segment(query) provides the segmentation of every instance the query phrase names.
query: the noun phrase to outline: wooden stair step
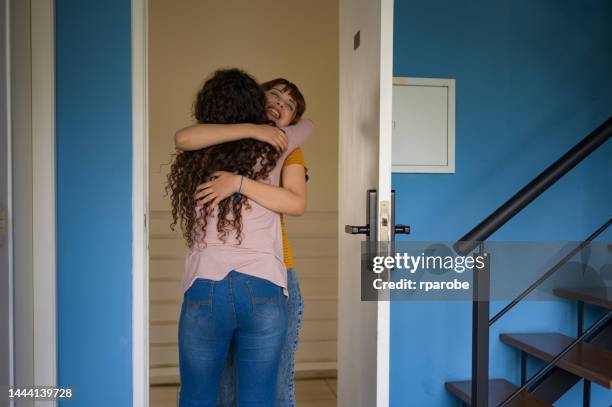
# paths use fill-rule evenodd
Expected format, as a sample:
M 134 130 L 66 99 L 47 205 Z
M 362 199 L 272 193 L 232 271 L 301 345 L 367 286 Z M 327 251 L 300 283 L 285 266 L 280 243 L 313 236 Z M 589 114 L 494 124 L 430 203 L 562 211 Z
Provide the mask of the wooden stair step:
M 588 343 L 582 342 L 577 345 L 557 363 L 558 367 L 575 375 L 599 384 L 608 389 L 612 389 L 612 352 L 603 349 Z M 550 361 L 572 342 L 573 338 L 557 333 L 531 333 L 527 334 L 500 334 L 501 340 L 509 345 L 521 350 L 546 362 Z
M 608 287 L 588 287 L 586 288 L 556 288 L 552 291 L 556 296 L 571 300 L 580 301 L 597 306 L 609 309 L 612 309 L 612 288 Z
M 510 395 L 520 387 L 504 379 L 491 379 L 489 382 L 489 395 L 488 406 L 497 406 L 503 402 Z M 445 384 L 448 391 L 449 391 L 465 403 L 471 406 L 471 381 L 459 381 L 455 382 L 448 382 Z M 509 405 L 512 407 L 552 407 L 552 404 L 541 400 L 529 393 L 523 392 Z

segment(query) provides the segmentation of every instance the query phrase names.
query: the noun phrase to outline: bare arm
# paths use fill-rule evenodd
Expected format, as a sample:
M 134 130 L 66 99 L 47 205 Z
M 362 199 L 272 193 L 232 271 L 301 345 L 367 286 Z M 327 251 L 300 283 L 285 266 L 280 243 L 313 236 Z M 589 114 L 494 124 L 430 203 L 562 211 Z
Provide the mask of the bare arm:
M 300 216 L 305 212 L 306 206 L 306 189 L 305 170 L 303 166 L 299 164 L 290 164 L 283 168 L 282 175 L 282 187 L 278 187 L 248 179 L 243 179 L 242 193 L 262 206 L 273 211 L 289 215 Z
M 242 177 L 242 187 L 240 186 L 241 176 L 223 171 L 219 171 L 211 174 L 213 179 L 198 186 L 194 195 L 195 200 L 201 205 L 211 202 L 211 206 L 216 207 L 218 203 L 232 194 L 239 191 L 262 206 L 275 212 L 298 216 L 304 213 L 306 204 L 305 169 L 302 165 L 291 164 L 284 168 L 282 174 L 282 183 L 283 187 L 279 187 Z M 284 128 L 289 135 L 289 146 L 291 150 L 303 143 L 313 133 L 314 126 L 311 120 L 303 119 L 295 125 Z M 289 152 L 285 152 L 280 158 L 284 160 Z
M 247 138 L 251 138 L 269 143 L 282 151 L 287 148 L 287 137 L 284 132 L 274 126 L 244 123 L 240 124 L 198 124 L 186 127 L 180 130 L 175 133 L 175 145 L 178 150 L 189 151 L 196 150 L 223 143 L 235 141 Z
M 221 201 L 239 190 L 246 196 L 266 208 L 275 212 L 298 216 L 304 213 L 306 205 L 306 193 L 305 170 L 303 166 L 298 164 L 291 164 L 284 168 L 282 174 L 282 188 L 244 177 L 240 188 L 240 180 L 241 176 L 227 172 L 220 171 L 211 175 L 216 178 L 200 185 L 196 190 L 195 199 L 202 205 L 211 201 L 214 208 Z
M 311 136 L 314 131 L 314 124 L 311 120 L 303 118 L 297 123 L 291 126 L 283 127 L 283 130 L 287 133 L 288 137 L 288 148 L 285 154 L 287 155 L 297 147 L 301 145 Z

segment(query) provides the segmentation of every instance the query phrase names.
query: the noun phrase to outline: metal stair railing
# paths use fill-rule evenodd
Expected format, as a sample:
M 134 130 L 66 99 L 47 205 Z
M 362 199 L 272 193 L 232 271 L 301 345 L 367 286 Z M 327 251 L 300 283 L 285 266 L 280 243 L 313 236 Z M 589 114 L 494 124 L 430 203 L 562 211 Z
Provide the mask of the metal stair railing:
M 612 115 L 603 123 L 568 151 L 509 199 L 456 242 L 453 247 L 458 254 L 465 256 L 479 246 L 479 255 L 487 256 L 484 242 L 519 212 L 598 148 L 610 139 L 612 135 Z M 473 407 L 487 407 L 488 399 L 489 326 L 502 316 L 495 316 L 491 323 L 489 319 L 490 259 L 487 257 L 486 267 L 473 275 L 473 282 L 472 331 L 472 383 L 471 399 Z M 514 302 L 503 314 L 519 302 Z M 516 298 L 520 301 L 524 297 Z

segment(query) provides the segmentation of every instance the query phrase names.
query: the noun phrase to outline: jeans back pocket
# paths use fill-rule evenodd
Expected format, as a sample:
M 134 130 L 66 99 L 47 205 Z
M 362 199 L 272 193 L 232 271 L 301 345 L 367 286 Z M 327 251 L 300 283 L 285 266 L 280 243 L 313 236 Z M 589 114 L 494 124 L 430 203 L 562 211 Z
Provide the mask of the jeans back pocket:
M 184 298 L 186 317 L 196 321 L 207 319 L 212 313 L 212 304 L 213 284 L 212 280 L 197 278 L 185 294 L 185 300 Z
M 253 314 L 259 317 L 266 318 L 277 318 L 281 313 L 281 302 L 280 295 L 283 295 L 281 287 L 267 280 L 252 276 L 247 279 L 246 283 L 250 291 L 252 304 Z

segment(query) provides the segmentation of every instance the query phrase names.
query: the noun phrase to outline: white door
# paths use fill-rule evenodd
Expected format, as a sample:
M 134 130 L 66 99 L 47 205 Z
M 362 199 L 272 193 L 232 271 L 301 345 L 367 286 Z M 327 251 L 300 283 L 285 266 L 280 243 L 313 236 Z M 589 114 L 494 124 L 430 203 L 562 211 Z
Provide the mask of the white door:
M 389 400 L 389 301 L 361 302 L 360 268 L 362 235 L 350 235 L 345 232 L 345 225 L 365 225 L 367 190 L 377 189 L 376 241 L 390 241 L 391 182 L 392 68 L 393 0 L 340 0 L 340 120 L 339 171 L 339 260 L 338 401 L 339 407 L 388 407 Z

